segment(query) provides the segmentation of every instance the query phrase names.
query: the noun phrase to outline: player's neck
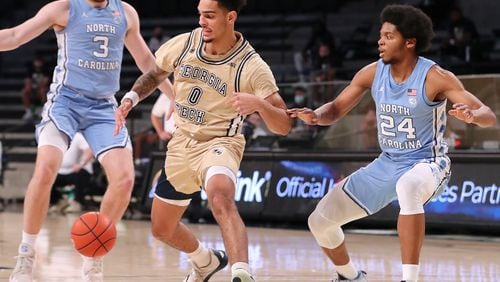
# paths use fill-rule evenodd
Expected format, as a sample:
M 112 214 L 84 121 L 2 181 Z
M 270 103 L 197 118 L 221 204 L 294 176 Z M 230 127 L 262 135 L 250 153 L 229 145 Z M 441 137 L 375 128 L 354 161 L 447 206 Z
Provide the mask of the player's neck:
M 87 1 L 91 7 L 96 8 L 105 8 L 108 4 L 109 1 L 107 0 L 101 1 L 103 0 L 87 0 Z
M 236 33 L 233 32 L 222 38 L 219 40 L 210 42 L 205 44 L 205 46 L 204 50 L 206 54 L 213 55 L 224 55 L 226 54 L 235 46 L 239 39 Z
M 413 71 L 416 65 L 418 60 L 417 56 L 413 57 L 413 56 L 407 59 L 394 63 L 391 64 L 391 74 L 393 78 L 397 83 L 401 83 L 405 81 L 409 78 Z

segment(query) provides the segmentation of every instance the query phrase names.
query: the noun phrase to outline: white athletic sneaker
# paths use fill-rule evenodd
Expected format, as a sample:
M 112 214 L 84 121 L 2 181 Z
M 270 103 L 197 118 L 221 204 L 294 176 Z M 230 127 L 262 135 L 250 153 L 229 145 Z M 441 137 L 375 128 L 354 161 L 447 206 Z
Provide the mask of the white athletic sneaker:
M 35 252 L 33 247 L 27 244 L 21 243 L 19 247 L 16 265 L 9 279 L 10 282 L 31 282 L 33 278 L 33 270 L 35 259 Z
M 212 275 L 224 268 L 228 264 L 228 260 L 227 256 L 225 252 L 221 250 L 216 250 L 210 249 L 210 260 L 209 264 L 203 267 L 197 266 L 193 261 L 189 261 L 193 267 L 191 272 L 182 282 L 208 282 Z
M 232 278 L 231 282 L 255 282 L 255 280 L 250 273 L 243 269 L 236 269 L 232 274 Z
M 366 282 L 367 280 L 366 275 L 367 277 L 367 275 L 365 271 L 358 271 L 358 273 L 357 277 L 351 280 L 348 279 L 339 274 L 337 279 L 333 280 L 335 282 L 349 281 L 360 282 Z
M 82 272 L 83 281 L 88 282 L 102 282 L 103 280 L 103 263 L 102 258 L 93 258 L 85 257 L 81 256 L 83 257 L 83 261 Z

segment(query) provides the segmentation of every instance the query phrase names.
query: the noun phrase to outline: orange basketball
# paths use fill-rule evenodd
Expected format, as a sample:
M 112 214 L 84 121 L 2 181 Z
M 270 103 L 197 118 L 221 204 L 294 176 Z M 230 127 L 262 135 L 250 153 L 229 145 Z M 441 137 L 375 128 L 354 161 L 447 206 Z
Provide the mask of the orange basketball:
M 116 225 L 106 216 L 97 212 L 87 212 L 79 217 L 74 223 L 71 230 L 71 237 L 76 250 L 83 255 L 89 257 L 96 257 L 103 256 L 113 248 L 116 238 Z

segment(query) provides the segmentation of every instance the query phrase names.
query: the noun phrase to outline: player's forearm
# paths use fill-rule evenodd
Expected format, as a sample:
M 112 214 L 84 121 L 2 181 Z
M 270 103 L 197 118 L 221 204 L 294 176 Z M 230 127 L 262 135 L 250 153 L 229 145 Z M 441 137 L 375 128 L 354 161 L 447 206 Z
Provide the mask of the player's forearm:
M 150 71 L 150 72 L 145 73 L 138 78 L 135 82 L 132 88 L 132 91 L 136 92 L 139 96 L 139 100 L 142 100 L 150 95 L 160 84 L 160 83 L 164 82 L 165 78 L 161 76 L 157 75 Z
M 318 119 L 318 120 L 317 124 L 323 126 L 330 125 L 335 121 L 338 119 L 338 115 L 336 113 L 335 108 L 333 102 L 330 102 L 325 104 L 319 108 L 315 110 L 316 115 Z
M 487 106 L 483 105 L 479 109 L 473 110 L 474 114 L 474 118 L 472 122 L 473 123 L 481 127 L 488 127 L 493 126 L 496 124 L 497 120 L 495 113 Z
M 263 103 L 263 108 L 259 112 L 260 115 L 266 124 L 266 125 L 270 131 L 276 134 L 283 135 L 287 135 L 291 128 L 292 124 L 292 120 L 287 113 L 285 109 L 279 108 L 274 106 L 269 103 Z

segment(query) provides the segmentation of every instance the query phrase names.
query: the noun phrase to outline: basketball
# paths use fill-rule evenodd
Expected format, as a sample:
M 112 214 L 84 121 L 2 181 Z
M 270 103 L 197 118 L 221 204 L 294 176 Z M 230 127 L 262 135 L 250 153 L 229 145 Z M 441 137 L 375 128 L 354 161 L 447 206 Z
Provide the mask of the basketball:
M 74 223 L 71 230 L 71 237 L 75 249 L 81 254 L 88 257 L 96 257 L 103 256 L 113 248 L 116 238 L 116 225 L 106 216 L 97 212 L 87 212 L 79 217 Z

